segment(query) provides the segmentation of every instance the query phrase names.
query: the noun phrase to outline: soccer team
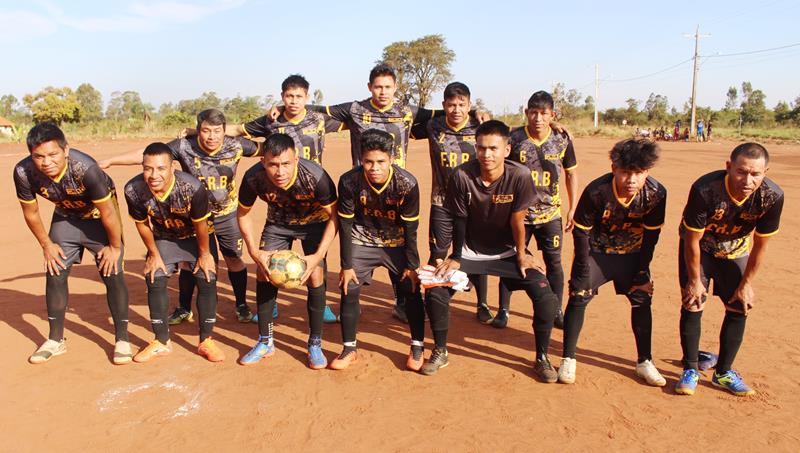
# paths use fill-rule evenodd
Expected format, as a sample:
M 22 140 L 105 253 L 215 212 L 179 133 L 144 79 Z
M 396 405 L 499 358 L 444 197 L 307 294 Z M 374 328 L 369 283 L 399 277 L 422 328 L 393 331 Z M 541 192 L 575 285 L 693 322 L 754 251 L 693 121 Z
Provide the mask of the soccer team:
M 578 198 L 577 161 L 571 138 L 555 120 L 553 97 L 542 91 L 532 94 L 525 110 L 527 125 L 513 129 L 472 109 L 469 87 L 456 81 L 444 88 L 443 113 L 395 101 L 396 79 L 393 69 L 381 63 L 369 72 L 370 99 L 331 106 L 307 106 L 309 82 L 295 74 L 282 83 L 282 107 L 243 125 L 227 125 L 222 111 L 211 109 L 198 113 L 196 129 L 188 129 L 184 137 L 98 162 L 69 145 L 62 131 L 50 122 L 33 126 L 26 139 L 30 155 L 15 166 L 14 180 L 25 221 L 44 250 L 49 337 L 28 360 L 39 364 L 65 352 L 64 319 L 68 296 L 67 280 L 72 264 L 80 262 L 85 248 L 93 254 L 102 278 L 115 328 L 114 364 L 145 362 L 172 351 L 168 325 L 193 320 L 191 301 L 196 287 L 200 355 L 215 363 L 225 358 L 212 336 L 216 320 L 218 248 L 223 254 L 233 290 L 239 322 L 258 322 L 256 345 L 238 361 L 250 366 L 275 353 L 273 322 L 277 315 L 278 287 L 271 283 L 266 269 L 273 253 L 300 241 L 307 269 L 302 278 L 308 288 L 308 367 L 342 370 L 358 361 L 359 294 L 378 266 L 388 270 L 396 298 L 395 316 L 409 324 L 411 342 L 406 367 L 430 376 L 448 364 L 449 302 L 456 290 L 445 285 L 422 288 L 418 277 L 421 267 L 444 279 L 463 271 L 477 291 L 477 320 L 501 329 L 506 326 L 511 292 L 523 289 L 533 305 L 534 370 L 542 382 L 572 384 L 576 379 L 576 348 L 587 305 L 603 284 L 613 282 L 616 293 L 628 297 L 637 356 L 636 374 L 653 387 L 667 383 L 653 364 L 651 348 L 653 282 L 649 270 L 665 215 L 667 190 L 648 173 L 658 163 L 659 147 L 650 140 L 622 140 L 610 150 L 611 172 L 591 181 Z M 759 143 L 743 143 L 733 150 L 725 169 L 701 176 L 692 186 L 680 226 L 679 279 L 682 290 L 680 333 L 684 369 L 674 391 L 690 395 L 695 391 L 703 361 L 717 360 L 711 383 L 740 396 L 755 393 L 731 367 L 743 339 L 747 315 L 755 300 L 751 284 L 764 259 L 768 238 L 777 233 L 784 198 L 782 190 L 766 176 L 770 155 Z M 142 172 L 123 186 L 128 211 L 146 248 L 144 272 L 154 339 L 135 354 L 127 337 L 128 291 L 123 275 L 122 225 L 115 186 L 103 169 L 113 165 L 142 165 Z M 405 166 L 409 139 L 428 139 L 433 174 L 429 220 L 430 254 L 426 265 L 421 266 L 417 242 L 420 214 L 420 186 Z M 326 303 L 326 253 L 339 234 L 342 352 L 329 363 L 322 350 L 323 323 L 338 320 Z M 341 176 L 337 185 L 322 166 L 325 133 L 350 129 L 353 169 Z M 718 357 L 699 350 L 702 315 L 710 282 L 725 306 Z M 564 275 L 561 258 L 563 232 L 573 233 L 574 251 L 566 308 L 562 314 Z M 241 254 L 245 248 L 257 266 L 256 315 L 246 305 L 247 271 Z M 564 346 L 558 371 L 549 361 L 548 352 L 553 326 L 564 328 Z M 499 308 L 494 315 L 487 304 L 487 275 L 499 276 Z M 259 239 L 250 211 L 258 198 L 267 203 L 267 218 Z M 39 213 L 37 194 L 56 204 L 49 234 Z M 179 306 L 170 316 L 166 281 L 179 273 Z M 261 160 L 246 171 L 238 188 L 235 179 L 240 159 L 259 155 Z M 423 350 L 426 312 L 435 347 L 426 361 Z M 562 221 L 559 185 L 563 176 L 567 193 L 567 217 Z M 543 254 L 543 263 L 527 248 L 532 237 Z

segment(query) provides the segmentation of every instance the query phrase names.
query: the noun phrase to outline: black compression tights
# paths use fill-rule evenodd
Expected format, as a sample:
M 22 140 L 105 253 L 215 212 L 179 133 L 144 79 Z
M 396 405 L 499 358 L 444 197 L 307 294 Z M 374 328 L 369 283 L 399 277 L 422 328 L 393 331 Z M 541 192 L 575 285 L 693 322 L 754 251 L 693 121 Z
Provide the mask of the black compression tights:
M 204 273 L 201 271 L 194 275 L 196 285 L 198 289 L 198 294 L 197 301 L 199 320 L 199 338 L 201 342 L 212 335 L 216 320 L 217 297 L 216 278 L 212 274 L 211 281 L 207 281 Z
M 115 330 L 115 341 L 128 341 L 128 319 L 129 307 L 128 290 L 124 279 L 124 275 L 121 271 L 114 275 L 106 277 L 102 277 L 106 287 L 107 297 L 107 302 L 113 319 Z

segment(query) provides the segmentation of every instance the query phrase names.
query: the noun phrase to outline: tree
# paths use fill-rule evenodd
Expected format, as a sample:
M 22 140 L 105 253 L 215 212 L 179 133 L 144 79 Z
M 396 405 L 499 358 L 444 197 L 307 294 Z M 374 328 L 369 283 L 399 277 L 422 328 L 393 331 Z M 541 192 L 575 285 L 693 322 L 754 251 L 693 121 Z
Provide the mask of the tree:
M 743 82 L 742 87 L 741 120 L 743 124 L 757 125 L 765 121 L 767 115 L 767 111 L 765 103 L 766 96 L 761 90 L 753 89 L 750 82 Z
M 793 121 L 792 115 L 792 111 L 786 101 L 780 101 L 774 108 L 775 121 L 780 124 L 789 124 Z
M 35 94 L 26 94 L 23 98 L 24 103 L 32 113 L 33 119 L 37 124 L 44 121 L 51 121 L 59 125 L 65 122 L 74 122 L 78 120 L 80 108 L 75 93 L 68 87 L 57 88 L 49 86 Z
M 450 66 L 455 58 L 455 53 L 446 46 L 445 39 L 442 35 L 428 35 L 412 41 L 404 41 L 392 43 L 384 48 L 381 62 L 385 63 L 393 67 L 397 73 L 398 96 L 405 101 L 412 101 L 423 107 L 430 101 L 433 92 L 444 87 L 452 77 Z
M 313 93 L 312 104 L 315 105 L 320 105 L 323 103 L 324 97 L 322 90 L 318 89 L 316 89 Z
M 736 87 L 732 86 L 728 88 L 727 94 L 726 101 L 724 109 L 727 110 L 737 110 L 738 106 L 738 93 Z
M 18 100 L 15 96 L 8 94 L 0 97 L 0 116 L 11 117 L 15 115 L 17 110 Z
M 472 109 L 488 112 L 491 113 L 485 105 L 485 103 L 482 98 L 477 98 L 473 103 Z
M 224 105 L 224 111 L 227 123 L 241 123 L 252 120 L 264 113 L 260 105 L 260 98 L 256 96 L 252 96 L 244 97 L 238 96 L 234 98 L 225 100 Z
M 102 94 L 89 83 L 84 83 L 77 87 L 75 92 L 79 106 L 79 120 L 82 122 L 91 122 L 101 120 L 103 115 L 102 108 Z
M 150 115 L 154 109 L 151 105 L 143 102 L 138 92 L 132 91 L 126 91 L 122 92 L 116 92 L 112 93 L 106 113 L 107 117 L 117 121 L 142 120 L 149 120 Z
M 593 114 L 595 107 L 595 99 L 590 95 L 584 99 L 583 109 L 585 113 L 589 113 Z
M 644 109 L 647 115 L 647 119 L 652 123 L 662 123 L 668 119 L 668 101 L 666 96 L 656 94 L 651 92 L 645 104 Z
M 581 107 L 580 105 L 581 95 L 576 89 L 566 89 L 564 83 L 558 83 L 554 86 L 552 95 L 556 109 L 559 113 L 559 117 L 567 119 L 575 119 L 580 115 Z
M 195 116 L 200 112 L 206 109 L 213 108 L 223 110 L 224 105 L 224 101 L 218 97 L 214 91 L 202 93 L 197 99 L 182 100 L 177 103 L 177 109 L 183 113 L 191 116 Z

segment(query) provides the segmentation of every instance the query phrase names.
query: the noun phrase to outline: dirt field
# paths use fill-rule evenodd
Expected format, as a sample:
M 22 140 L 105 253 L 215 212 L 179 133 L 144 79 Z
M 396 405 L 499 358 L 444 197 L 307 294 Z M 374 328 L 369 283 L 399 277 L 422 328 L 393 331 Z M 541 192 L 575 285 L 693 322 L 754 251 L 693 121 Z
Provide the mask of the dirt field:
M 671 451 L 685 449 L 800 451 L 800 337 L 800 305 L 794 297 L 792 264 L 800 252 L 797 206 L 800 178 L 800 146 L 769 146 L 773 159 L 769 175 L 786 191 L 787 201 L 780 234 L 772 240 L 767 261 L 756 281 L 757 305 L 749 318 L 746 338 L 735 365 L 759 394 L 752 398 L 737 398 L 711 386 L 707 372 L 694 397 L 678 396 L 671 390 L 681 370 L 678 329 L 677 228 L 690 183 L 703 173 L 723 166 L 732 143 L 666 143 L 661 164 L 651 173 L 669 188 L 667 221 L 652 266 L 655 281 L 653 349 L 655 362 L 669 382 L 663 389 L 647 387 L 634 376 L 635 354 L 627 301 L 605 286 L 590 306 L 578 350 L 578 382 L 574 385 L 545 385 L 532 378 L 531 306 L 521 293 L 515 293 L 509 327 L 501 331 L 475 322 L 473 294 L 461 294 L 451 305 L 450 366 L 432 378 L 403 370 L 408 347 L 407 327 L 391 319 L 390 288 L 385 270 L 363 296 L 359 341 L 361 360 L 346 372 L 312 371 L 305 367 L 306 318 L 305 291 L 282 292 L 276 329 L 277 355 L 248 369 L 235 363 L 253 345 L 257 326 L 235 322 L 232 293 L 225 272 L 221 272 L 217 335 L 228 358 L 222 364 L 211 364 L 196 354 L 197 325 L 182 325 L 172 330 L 174 353 L 151 363 L 115 367 L 110 359 L 114 339 L 103 287 L 89 258 L 72 270 L 71 295 L 66 324 L 69 353 L 41 366 L 28 365 L 27 358 L 47 336 L 41 251 L 23 221 L 11 181 L 0 195 L 2 218 L 0 282 L 0 346 L 4 363 L 0 378 L 0 424 L 4 433 L 1 451 L 224 451 L 411 451 L 531 451 L 535 446 L 546 451 Z M 132 344 L 141 348 L 152 337 L 142 276 L 144 248 L 131 221 L 125 217 L 126 272 L 130 293 L 130 332 Z M 610 140 L 580 139 L 576 142 L 581 187 L 607 170 Z M 418 141 L 411 146 L 409 169 L 419 177 L 423 194 L 431 191 L 427 144 Z M 346 138 L 330 139 L 324 161 L 335 180 L 350 162 Z M 702 348 L 716 350 L 723 309 L 716 299 L 704 314 Z M 99 158 L 145 146 L 146 142 L 73 143 L 74 147 Z M 13 165 L 26 155 L 25 145 L 1 145 L 0 174 L 10 177 Z M 340 349 L 340 326 L 326 325 L 324 348 L 330 360 Z M 140 170 L 134 166 L 109 171 L 119 188 Z M 550 358 L 557 366 L 561 352 L 561 331 L 554 331 Z M 419 243 L 423 259 L 427 259 L 427 222 L 424 214 Z M 330 273 L 328 298 L 338 313 L 339 296 Z M 334 245 L 329 262 L 332 272 L 339 272 L 338 245 Z M 570 238 L 566 239 L 564 259 L 568 271 L 572 253 Z M 42 201 L 45 223 L 49 224 L 51 205 Z M 491 306 L 496 307 L 496 285 L 490 288 Z M 257 160 L 245 159 L 238 176 Z M 255 283 L 251 280 L 249 298 L 254 305 Z M 423 195 L 423 213 L 428 211 L 428 198 Z

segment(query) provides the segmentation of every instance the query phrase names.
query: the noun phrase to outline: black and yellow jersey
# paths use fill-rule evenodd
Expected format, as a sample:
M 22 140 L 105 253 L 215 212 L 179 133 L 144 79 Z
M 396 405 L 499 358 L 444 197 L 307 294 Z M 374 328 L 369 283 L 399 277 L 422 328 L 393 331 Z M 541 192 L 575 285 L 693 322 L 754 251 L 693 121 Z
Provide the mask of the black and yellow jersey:
M 344 124 L 322 113 L 306 109 L 301 118 L 296 120 L 288 120 L 282 113 L 276 120 L 270 122 L 265 115 L 242 125 L 247 138 L 258 137 L 267 137 L 274 133 L 282 133 L 288 135 L 294 140 L 296 149 L 300 157 L 321 164 L 324 150 L 324 138 L 326 133 L 337 132 L 344 128 Z

